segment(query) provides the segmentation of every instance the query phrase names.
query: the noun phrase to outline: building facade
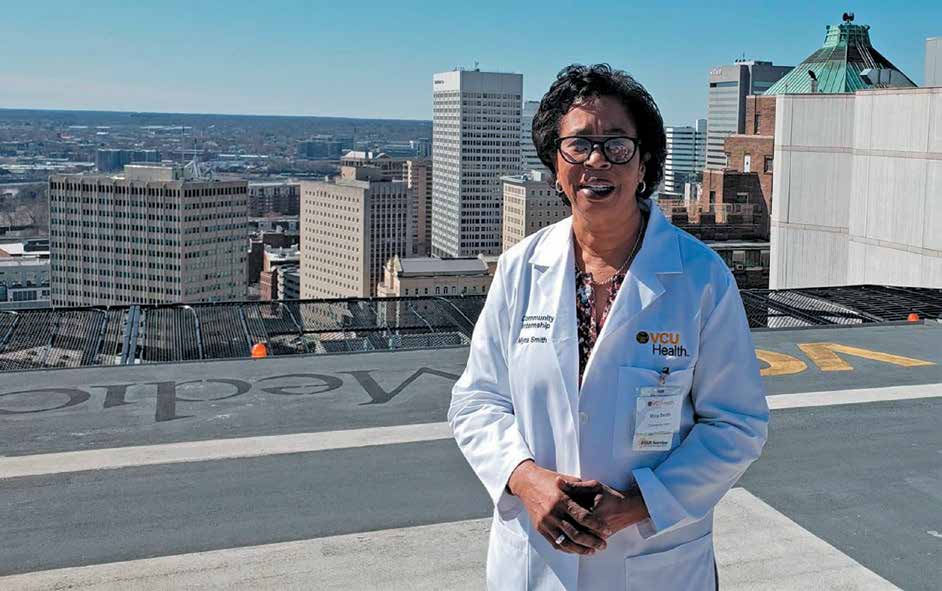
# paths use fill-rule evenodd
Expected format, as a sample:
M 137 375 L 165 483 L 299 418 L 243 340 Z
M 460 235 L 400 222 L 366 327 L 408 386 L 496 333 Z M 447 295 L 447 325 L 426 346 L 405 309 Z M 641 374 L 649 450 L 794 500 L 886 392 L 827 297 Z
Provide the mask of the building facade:
M 545 167 L 538 156 L 537 151 L 532 138 L 532 123 L 540 105 L 540 101 L 524 101 L 521 114 L 521 136 L 520 141 L 521 163 L 521 172 L 524 174 L 532 170 L 543 170 Z
M 683 198 L 685 184 L 698 181 L 705 163 L 707 132 L 707 119 L 698 119 L 694 126 L 675 126 L 665 127 L 667 153 L 664 166 L 664 189 L 658 192 L 662 197 L 672 199 Z
M 356 168 L 364 166 L 369 166 L 377 168 L 381 170 L 383 180 L 391 181 L 394 180 L 403 180 L 405 176 L 406 158 L 394 158 L 383 152 L 362 151 L 358 150 L 351 150 L 344 154 L 340 161 L 340 167 L 351 167 Z
M 38 302 L 50 302 L 50 288 L 49 277 L 50 263 L 49 259 L 29 256 L 16 257 L 0 256 L 0 302 L 21 302 L 25 301 Z
M 725 155 L 724 142 L 729 135 L 743 133 L 745 129 L 745 119 L 746 97 L 750 95 L 762 94 L 793 68 L 786 66 L 777 66 L 765 61 L 741 60 L 733 64 L 712 68 L 709 73 L 709 89 L 706 158 L 706 169 L 721 170 L 728 165 Z
M 942 287 L 942 177 L 942 87 L 926 88 L 896 88 L 865 90 L 850 94 L 816 94 L 777 96 L 775 142 L 776 179 L 772 199 L 770 288 L 874 284 L 931 287 Z
M 428 159 L 406 160 L 405 173 L 405 182 L 413 200 L 412 216 L 413 234 L 413 241 L 412 256 L 429 256 L 431 252 L 432 204 L 432 161 Z
M 250 182 L 248 186 L 249 206 L 249 217 L 259 217 L 274 214 L 294 216 L 298 215 L 300 207 L 300 183 L 284 181 L 286 182 Z
M 550 184 L 550 173 L 537 170 L 526 174 L 503 177 L 503 206 L 502 253 L 527 236 L 570 215 L 572 210 L 563 203 Z
M 411 198 L 405 182 L 384 180 L 383 171 L 376 167 L 362 166 L 358 167 L 343 167 L 339 178 L 320 181 L 302 181 L 301 256 L 301 298 L 373 297 L 382 278 L 385 263 L 391 256 L 412 252 Z
M 99 149 L 96 153 L 96 169 L 100 172 L 118 172 L 122 171 L 125 165 L 135 163 L 161 163 L 161 155 L 159 151 L 155 150 L 119 149 Z
M 52 175 L 49 180 L 51 305 L 56 306 L 109 305 L 243 300 L 246 290 L 247 183 L 243 181 L 213 181 L 179 168 L 131 165 L 120 175 Z
M 378 293 L 379 297 L 400 297 L 446 295 L 485 295 L 493 277 L 488 265 L 481 257 L 446 259 L 431 257 L 402 258 L 397 255 L 389 259 L 384 268 L 384 277 Z
M 461 70 L 435 74 L 433 81 L 433 164 L 432 255 L 444 257 L 466 257 L 481 253 L 498 254 L 501 247 L 501 205 L 502 201 L 501 176 L 519 173 L 520 164 L 520 140 L 522 93 L 522 75 Z
M 934 37 L 926 39 L 926 53 L 925 64 L 924 85 L 927 87 L 942 86 L 942 37 Z

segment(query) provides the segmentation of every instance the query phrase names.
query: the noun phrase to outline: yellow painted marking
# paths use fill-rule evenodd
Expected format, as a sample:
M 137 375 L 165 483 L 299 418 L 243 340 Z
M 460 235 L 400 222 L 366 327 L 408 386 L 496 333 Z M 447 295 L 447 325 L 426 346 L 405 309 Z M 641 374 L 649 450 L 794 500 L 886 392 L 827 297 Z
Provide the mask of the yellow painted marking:
M 934 362 L 927 361 L 834 343 L 802 343 L 797 346 L 823 371 L 851 371 L 854 367 L 835 353 L 839 352 L 844 354 L 882 362 L 904 367 L 935 365 Z
M 763 376 L 772 376 L 793 374 L 802 372 L 807 369 L 807 365 L 802 361 L 795 357 L 781 353 L 759 349 L 756 349 L 755 352 L 758 359 L 770 365 L 759 372 Z

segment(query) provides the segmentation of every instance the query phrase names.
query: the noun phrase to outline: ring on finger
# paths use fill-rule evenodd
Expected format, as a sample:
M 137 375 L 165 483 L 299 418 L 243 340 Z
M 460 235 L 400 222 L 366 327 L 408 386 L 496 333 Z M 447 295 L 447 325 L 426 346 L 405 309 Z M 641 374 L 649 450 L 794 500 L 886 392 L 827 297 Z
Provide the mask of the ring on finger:
M 555 545 L 560 545 L 565 541 L 567 537 L 565 533 L 561 533 L 555 540 Z

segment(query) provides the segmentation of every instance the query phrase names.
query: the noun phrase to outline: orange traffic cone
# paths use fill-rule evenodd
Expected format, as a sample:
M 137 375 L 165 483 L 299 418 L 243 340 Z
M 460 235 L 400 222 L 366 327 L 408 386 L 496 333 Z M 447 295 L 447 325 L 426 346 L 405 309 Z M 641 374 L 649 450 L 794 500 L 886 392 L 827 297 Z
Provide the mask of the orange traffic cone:
M 268 354 L 266 345 L 263 343 L 257 343 L 252 346 L 251 351 L 251 358 L 262 358 L 267 357 Z

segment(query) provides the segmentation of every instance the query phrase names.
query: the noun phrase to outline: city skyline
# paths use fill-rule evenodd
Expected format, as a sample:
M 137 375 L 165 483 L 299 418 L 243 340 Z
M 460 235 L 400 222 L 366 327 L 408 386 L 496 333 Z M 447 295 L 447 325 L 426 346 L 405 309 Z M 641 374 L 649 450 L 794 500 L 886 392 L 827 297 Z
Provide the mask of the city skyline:
M 479 64 L 482 70 L 521 73 L 524 77 L 524 99 L 539 99 L 559 69 L 570 63 L 606 61 L 635 75 L 654 95 L 668 125 L 685 125 L 706 114 L 708 69 L 743 56 L 785 64 L 797 64 L 820 39 L 825 25 L 838 23 L 842 10 L 855 10 L 858 23 L 871 25 L 873 38 L 917 84 L 922 82 L 924 39 L 941 34 L 942 7 L 928 2 L 909 3 L 906 11 L 874 2 L 859 2 L 847 7 L 806 2 L 780 7 L 728 3 L 719 9 L 706 9 L 691 3 L 646 7 L 612 5 L 587 13 L 591 27 L 577 27 L 569 41 L 557 23 L 574 21 L 562 6 L 550 1 L 539 8 L 506 6 L 490 11 L 486 5 L 463 7 L 405 4 L 396 23 L 367 2 L 352 20 L 343 5 L 284 2 L 266 13 L 239 1 L 228 4 L 168 2 L 158 8 L 99 2 L 97 11 L 65 4 L 8 7 L 0 27 L 0 51 L 15 56 L 0 74 L 0 108 L 279 115 L 431 120 L 430 79 L 433 73 Z M 376 100 L 376 87 L 382 88 L 382 101 Z

